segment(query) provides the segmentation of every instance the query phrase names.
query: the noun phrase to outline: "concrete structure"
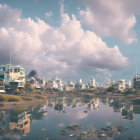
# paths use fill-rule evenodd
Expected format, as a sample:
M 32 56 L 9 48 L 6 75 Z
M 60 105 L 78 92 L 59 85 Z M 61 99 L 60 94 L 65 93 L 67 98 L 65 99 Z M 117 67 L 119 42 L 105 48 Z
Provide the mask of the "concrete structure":
M 77 90 L 80 90 L 85 89 L 85 84 L 82 83 L 82 79 L 80 79 L 79 82 L 78 81 L 75 85 L 75 89 Z
M 49 80 L 46 84 L 47 87 L 52 88 L 59 89 L 57 90 L 63 91 L 63 84 L 61 79 L 57 77 L 56 76 L 53 80 Z
M 48 82 L 47 80 L 46 86 L 49 88 L 56 88 L 57 90 L 58 86 L 57 84 L 56 81 L 52 80 L 49 80 Z
M 63 86 L 63 90 L 67 91 L 71 91 L 75 89 L 75 83 L 74 85 L 73 81 L 69 81 Z
M 108 88 L 112 85 L 110 84 L 112 84 L 110 79 L 108 77 L 105 81 L 105 86 L 103 87 Z
M 9 64 L 5 66 L 0 66 L 0 79 L 3 80 L 4 84 L 4 85 L 9 86 L 10 86 L 10 82 L 15 82 L 17 79 L 18 83 L 18 87 L 20 88 L 24 88 L 25 84 L 25 72 L 23 68 L 24 67 L 18 66 L 14 66 L 10 64 Z
M 126 80 L 122 79 L 117 82 L 117 86 L 118 90 L 122 91 L 123 90 L 126 88 L 125 85 L 125 81 Z
M 92 78 L 91 78 L 89 82 L 90 88 L 96 88 L 96 80 Z
M 133 80 L 133 87 L 136 88 L 140 89 L 140 74 L 139 74 L 135 75 L 135 76 Z
M 132 83 L 133 82 L 129 81 L 128 82 L 127 81 L 125 85 L 126 89 L 128 89 L 132 88 Z
M 5 93 L 5 86 L 0 86 L 0 93 Z
M 27 76 L 26 78 L 26 82 L 28 82 L 37 89 L 45 88 L 45 80 L 43 78 L 37 77 L 31 77 Z

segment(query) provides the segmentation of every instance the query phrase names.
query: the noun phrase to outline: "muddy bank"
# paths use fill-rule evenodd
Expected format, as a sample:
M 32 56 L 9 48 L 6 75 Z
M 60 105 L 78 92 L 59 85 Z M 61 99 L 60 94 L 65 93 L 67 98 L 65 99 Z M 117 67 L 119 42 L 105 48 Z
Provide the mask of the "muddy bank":
M 10 109 L 18 107 L 25 107 L 25 108 L 29 106 L 41 104 L 45 103 L 45 99 L 35 99 L 31 101 L 27 101 L 15 102 L 0 102 L 0 110 Z

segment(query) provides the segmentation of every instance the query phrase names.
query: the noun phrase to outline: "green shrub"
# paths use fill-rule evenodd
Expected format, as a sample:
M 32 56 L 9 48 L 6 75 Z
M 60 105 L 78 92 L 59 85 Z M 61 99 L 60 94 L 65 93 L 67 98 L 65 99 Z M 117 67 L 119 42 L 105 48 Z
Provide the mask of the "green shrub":
M 115 87 L 112 86 L 106 89 L 108 90 L 105 91 L 109 92 L 112 92 L 116 90 Z
M 11 95 L 10 97 L 9 95 L 9 100 L 7 101 L 12 102 L 18 102 L 23 100 L 19 97 Z
M 26 83 L 25 88 L 27 92 L 35 94 L 34 93 L 36 92 L 34 87 L 29 83 Z
M 34 96 L 38 99 L 44 99 L 44 96 L 40 95 L 39 95 Z
M 12 95 L 0 94 L 0 101 L 5 102 L 18 102 L 23 100 L 20 98 L 20 97 Z
M 8 95 L 0 94 L 0 101 L 4 102 L 8 102 L 9 98 L 6 96 Z
M 31 101 L 32 99 L 32 97 L 23 96 L 22 99 L 27 101 Z

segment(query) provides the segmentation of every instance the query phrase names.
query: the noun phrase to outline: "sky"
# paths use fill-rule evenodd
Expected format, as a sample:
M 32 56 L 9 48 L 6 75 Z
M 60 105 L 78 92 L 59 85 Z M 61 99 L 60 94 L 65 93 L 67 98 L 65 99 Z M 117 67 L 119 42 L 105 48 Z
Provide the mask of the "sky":
M 140 65 L 139 61 L 140 57 L 140 42 L 139 44 L 140 36 L 140 1 L 138 0 L 97 0 L 0 0 L 0 66 L 9 63 L 9 55 L 11 51 L 12 64 L 17 65 L 21 65 L 25 68 L 26 74 L 33 69 L 37 70 L 40 76 L 44 77 L 46 80 L 54 78 L 56 76 L 60 77 L 64 80 L 72 80 L 76 81 L 81 78 L 86 82 L 90 77 L 97 79 L 98 82 L 101 82 L 108 78 L 112 80 L 117 80 L 122 79 L 131 80 L 135 73 L 140 73 Z

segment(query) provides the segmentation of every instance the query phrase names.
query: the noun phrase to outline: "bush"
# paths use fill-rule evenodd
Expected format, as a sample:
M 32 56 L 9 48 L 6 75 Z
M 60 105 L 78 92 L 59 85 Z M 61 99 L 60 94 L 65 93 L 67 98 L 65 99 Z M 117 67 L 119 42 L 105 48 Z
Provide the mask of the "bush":
M 19 97 L 11 95 L 10 97 L 9 95 L 9 99 L 8 102 L 18 102 L 23 100 Z
M 11 95 L 0 94 L 0 101 L 5 102 L 18 102 L 23 100 L 21 98 L 17 96 Z
M 116 90 L 115 87 L 112 86 L 110 87 L 105 91 L 109 92 L 112 92 Z
M 39 95 L 34 96 L 38 99 L 44 99 L 44 96 L 40 95 Z
M 35 93 L 35 89 L 30 83 L 26 83 L 25 88 L 27 92 L 31 93 Z
M 9 99 L 6 95 L 0 94 L 0 101 L 7 102 L 8 102 Z
M 27 101 L 31 101 L 32 99 L 32 97 L 23 96 L 22 99 Z

